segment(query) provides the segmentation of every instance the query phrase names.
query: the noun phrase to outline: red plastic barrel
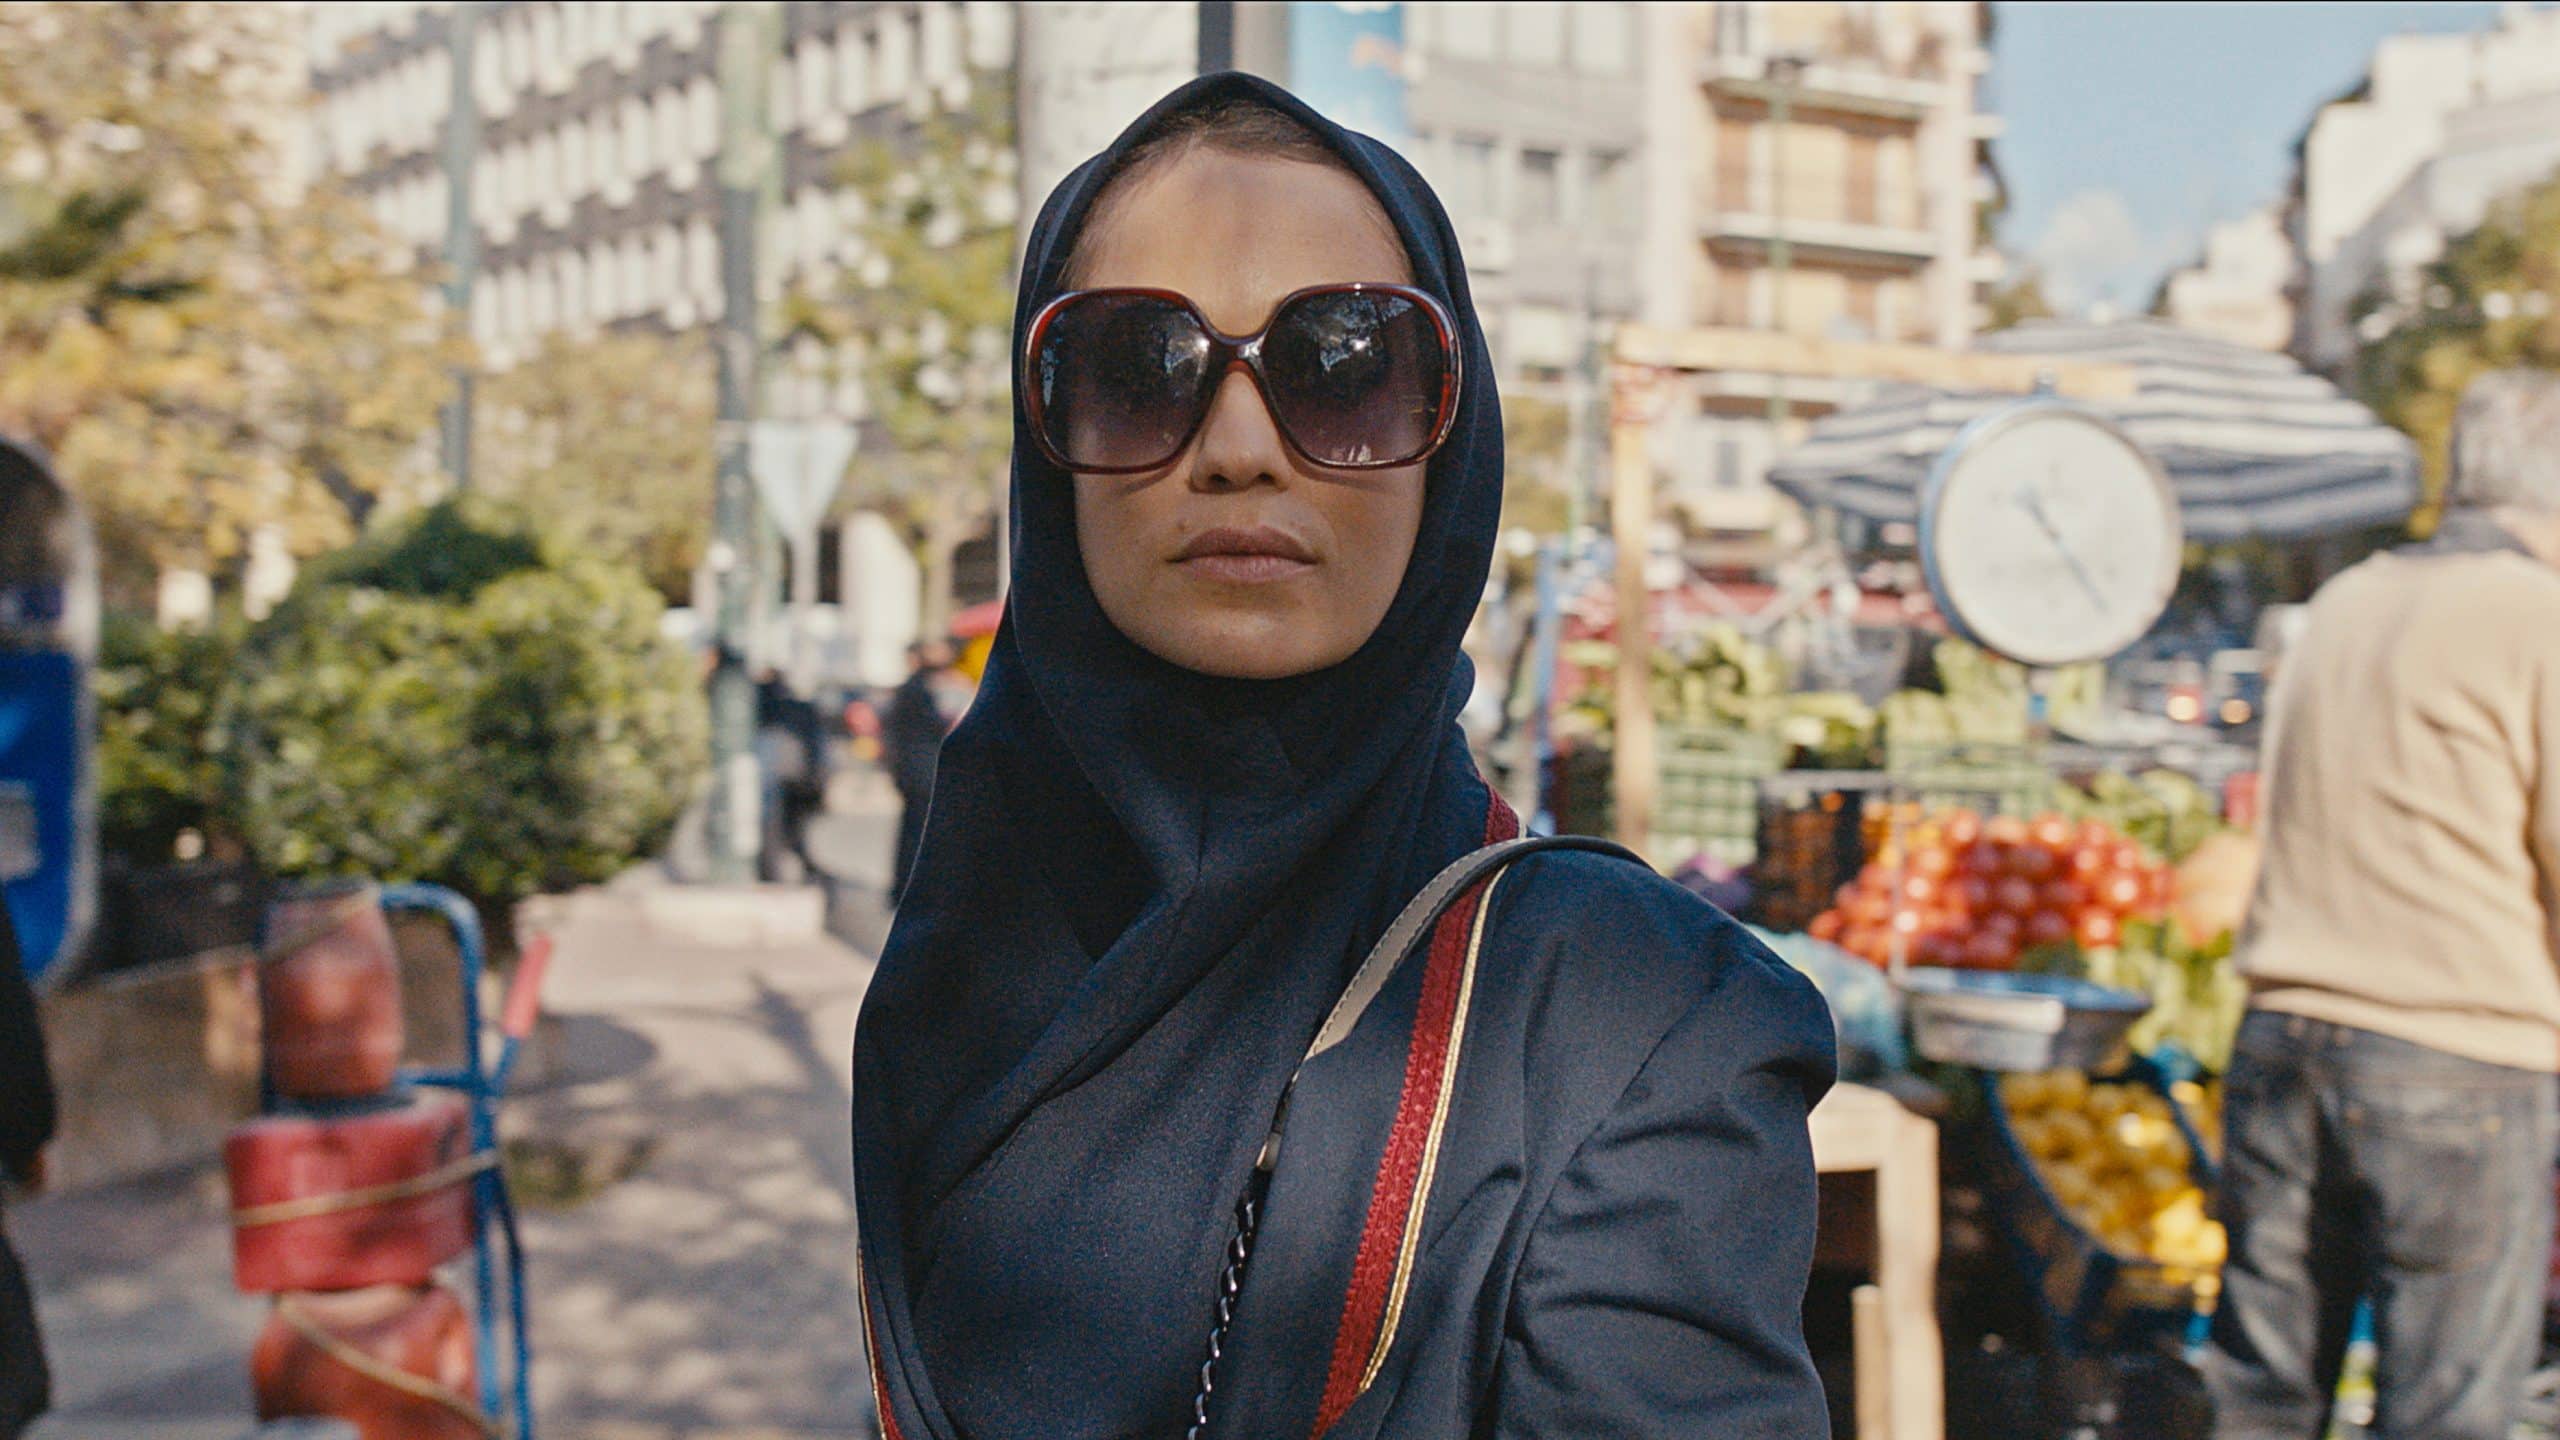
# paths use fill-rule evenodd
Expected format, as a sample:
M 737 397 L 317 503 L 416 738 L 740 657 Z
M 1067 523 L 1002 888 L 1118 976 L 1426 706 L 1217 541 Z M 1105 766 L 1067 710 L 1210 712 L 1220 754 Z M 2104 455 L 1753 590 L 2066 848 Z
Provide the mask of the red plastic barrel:
M 309 1099 L 349 1098 L 379 1093 L 393 1084 L 404 1041 L 396 948 L 375 887 L 358 883 L 302 891 L 280 900 L 270 910 L 259 975 L 265 1058 L 270 1085 L 282 1096 Z
M 464 1105 L 452 1095 L 424 1094 L 390 1109 L 348 1116 L 267 1115 L 237 1127 L 224 1148 L 234 1222 L 235 1280 L 243 1292 L 331 1291 L 389 1284 L 425 1284 L 435 1267 L 466 1251 L 472 1243 L 471 1157 Z
M 482 1440 L 495 1433 L 478 1410 L 471 1328 L 463 1305 L 449 1289 L 432 1285 L 361 1290 L 342 1294 L 282 1296 L 255 1345 L 250 1366 L 259 1419 L 322 1415 L 354 1422 L 364 1440 Z

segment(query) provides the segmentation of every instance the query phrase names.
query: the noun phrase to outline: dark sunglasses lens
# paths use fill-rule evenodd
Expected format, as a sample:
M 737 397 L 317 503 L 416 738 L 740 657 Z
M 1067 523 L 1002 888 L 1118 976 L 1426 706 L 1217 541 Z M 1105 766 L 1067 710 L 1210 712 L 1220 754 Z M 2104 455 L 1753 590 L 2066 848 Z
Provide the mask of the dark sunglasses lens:
M 1404 464 L 1427 454 L 1437 430 L 1451 359 L 1432 313 L 1407 296 L 1371 291 L 1345 291 L 1303 296 L 1275 317 L 1265 340 L 1262 365 L 1277 420 L 1306 456 L 1321 464 L 1351 466 Z
M 1209 390 L 1210 339 L 1184 307 L 1156 297 L 1100 294 L 1071 301 L 1054 315 L 1031 359 L 1032 382 L 1040 395 L 1043 432 L 1051 447 L 1074 468 L 1110 469 L 1143 468 L 1171 461 L 1198 425 Z

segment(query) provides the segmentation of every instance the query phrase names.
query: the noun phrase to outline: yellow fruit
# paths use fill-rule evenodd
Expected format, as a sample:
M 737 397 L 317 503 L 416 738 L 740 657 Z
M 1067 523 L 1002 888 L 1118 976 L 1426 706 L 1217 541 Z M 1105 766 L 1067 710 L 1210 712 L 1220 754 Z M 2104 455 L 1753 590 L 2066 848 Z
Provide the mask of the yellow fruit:
M 2057 1070 L 2046 1075 L 2048 1103 L 2061 1108 L 2080 1109 L 2088 1103 L 2091 1091 L 2086 1075 L 2076 1070 Z

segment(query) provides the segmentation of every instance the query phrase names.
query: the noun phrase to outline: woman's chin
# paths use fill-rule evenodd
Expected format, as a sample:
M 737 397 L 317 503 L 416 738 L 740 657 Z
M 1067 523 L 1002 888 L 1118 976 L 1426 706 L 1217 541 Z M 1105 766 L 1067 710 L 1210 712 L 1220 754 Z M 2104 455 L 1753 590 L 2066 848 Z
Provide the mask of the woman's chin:
M 1238 615 L 1231 613 L 1189 620 L 1160 616 L 1147 617 L 1149 623 L 1125 628 L 1144 649 L 1174 664 L 1214 678 L 1254 680 L 1280 679 L 1308 673 L 1336 664 L 1357 649 L 1357 642 L 1337 645 L 1321 626 L 1293 615 Z

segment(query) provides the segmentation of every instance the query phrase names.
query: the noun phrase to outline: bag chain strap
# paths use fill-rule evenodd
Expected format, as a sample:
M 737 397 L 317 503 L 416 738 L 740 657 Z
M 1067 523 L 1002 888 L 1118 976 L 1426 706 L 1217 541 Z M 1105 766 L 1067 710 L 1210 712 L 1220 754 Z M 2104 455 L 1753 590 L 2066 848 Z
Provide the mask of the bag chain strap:
M 1186 1432 L 1186 1440 L 1204 1440 L 1208 1433 L 1211 1400 L 1216 1387 L 1216 1371 L 1235 1311 L 1246 1267 L 1254 1245 L 1262 1202 L 1267 1191 L 1270 1171 L 1257 1167 L 1236 1207 L 1234 1229 L 1226 1249 L 1227 1260 L 1220 1279 L 1215 1322 L 1208 1337 L 1206 1357 L 1200 1369 L 1200 1386 L 1192 1408 L 1193 1422 Z

